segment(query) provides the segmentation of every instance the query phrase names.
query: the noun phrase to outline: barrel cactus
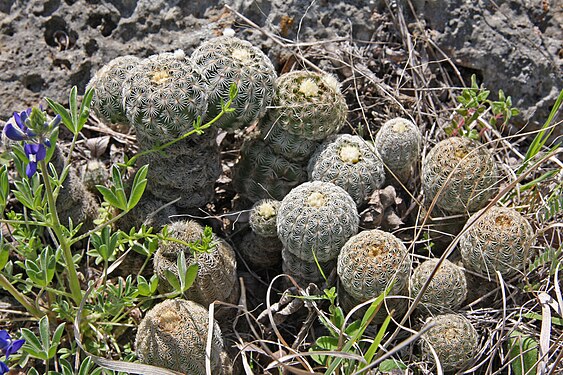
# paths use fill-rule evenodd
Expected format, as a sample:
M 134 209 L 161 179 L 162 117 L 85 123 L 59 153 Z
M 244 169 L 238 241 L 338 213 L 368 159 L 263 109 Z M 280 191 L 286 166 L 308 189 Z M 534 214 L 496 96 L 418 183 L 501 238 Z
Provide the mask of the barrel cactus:
M 478 333 L 468 319 L 461 315 L 453 314 L 444 314 L 430 319 L 436 324 L 422 335 L 421 344 L 421 350 L 424 358 L 431 363 L 436 363 L 430 347 L 436 352 L 443 370 L 447 372 L 461 370 L 467 367 L 475 358 L 479 350 L 478 346 L 479 342 Z
M 314 261 L 313 252 L 320 262 L 327 262 L 336 258 L 345 242 L 358 231 L 359 218 L 355 203 L 348 193 L 341 188 L 329 182 L 314 181 L 305 183 L 295 188 L 283 199 L 278 212 L 277 221 L 277 233 L 286 250 L 299 258 L 310 262 Z
M 233 177 L 233 184 L 236 190 L 250 200 L 255 201 L 266 198 L 270 198 L 281 200 L 292 188 L 307 180 L 305 168 L 299 164 L 290 161 L 279 155 L 275 154 L 265 142 L 257 138 L 246 140 L 242 147 L 240 160 L 234 168 Z
M 250 213 L 249 223 L 253 232 L 262 237 L 277 237 L 276 225 L 277 213 L 282 202 L 271 199 L 264 199 L 255 203 Z
M 231 106 L 235 111 L 221 117 L 219 124 L 224 128 L 230 130 L 241 128 L 250 124 L 263 116 L 275 93 L 275 83 L 277 75 L 269 58 L 259 49 L 253 46 L 248 42 L 235 37 L 223 36 L 204 42 L 192 53 L 192 59 L 207 82 L 209 98 L 209 107 L 208 120 L 216 116 L 221 110 L 222 103 L 228 101 L 230 87 L 233 83 L 237 85 L 238 94 Z
M 254 268 L 263 269 L 277 266 L 281 261 L 282 244 L 277 237 L 264 237 L 257 235 L 255 232 L 251 231 L 244 235 L 238 248 L 240 254 L 248 265 Z
M 393 281 L 393 286 L 389 292 L 393 294 L 402 294 L 406 289 L 411 270 L 411 262 L 406 247 L 400 240 L 390 233 L 375 229 L 361 232 L 350 238 L 343 247 L 338 257 L 337 271 L 341 284 L 348 293 L 354 298 L 361 301 L 376 297 L 384 292 Z
M 94 77 L 89 81 L 88 88 L 94 88 L 94 93 L 91 107 L 98 118 L 109 125 L 114 124 L 123 125 L 129 123 L 123 106 L 122 87 L 124 82 L 127 78 L 130 71 L 138 65 L 141 59 L 134 56 L 128 55 L 118 57 L 112 60 L 95 73 Z
M 375 142 L 375 147 L 385 164 L 399 180 L 404 181 L 410 176 L 412 167 L 416 162 L 420 155 L 422 140 L 422 136 L 417 126 L 409 120 L 402 118 L 395 118 L 386 122 L 381 128 L 376 135 Z
M 194 63 L 186 57 L 182 50 L 172 53 L 162 53 L 145 59 L 132 69 L 123 84 L 122 93 L 125 111 L 129 120 L 137 131 L 137 139 L 143 148 L 151 148 L 157 144 L 161 144 L 176 138 L 190 130 L 193 122 L 200 116 L 204 116 L 208 108 L 208 96 L 205 82 Z
M 335 266 L 335 262 L 333 260 L 325 262 L 319 262 L 318 264 L 312 259 L 308 261 L 301 259 L 285 249 L 282 249 L 282 269 L 284 273 L 293 277 L 297 284 L 303 287 L 307 287 L 309 283 L 322 284 L 324 280 L 323 276 L 328 277 Z
M 504 276 L 510 275 L 523 268 L 529 256 L 530 249 L 533 243 L 535 236 L 533 229 L 527 219 L 514 209 L 495 206 L 488 209 L 484 209 L 474 214 L 478 218 L 476 222 L 470 224 L 466 231 L 461 234 L 459 245 L 463 261 L 465 267 L 483 275 L 490 277 L 497 271 Z
M 330 135 L 338 132 L 344 124 L 347 116 L 347 108 L 344 96 L 341 92 L 337 79 L 331 75 L 302 71 L 293 71 L 280 76 L 277 81 L 277 89 L 272 116 L 275 120 L 276 125 L 290 133 L 314 141 L 320 141 Z
M 448 310 L 457 310 L 465 300 L 467 295 L 467 283 L 465 275 L 462 269 L 446 259 L 440 266 L 432 278 L 424 294 L 421 298 L 421 303 L 432 312 L 438 312 Z M 412 296 L 416 298 L 422 287 L 427 281 L 437 265 L 439 259 L 429 259 L 418 266 L 413 273 L 410 287 Z
M 271 116 L 265 116 L 267 117 L 260 122 L 261 132 L 261 137 L 271 148 L 275 153 L 282 156 L 288 160 L 299 163 L 306 163 L 319 144 L 317 141 L 309 140 L 297 135 L 289 133 L 276 123 L 275 119 L 272 119 Z
M 383 164 L 376 152 L 368 143 L 359 136 L 346 134 L 329 137 L 315 152 L 309 161 L 308 168 L 309 180 L 331 182 L 347 191 L 354 200 L 359 207 L 366 202 L 374 191 L 382 186 L 385 180 L 385 174 Z
M 179 299 L 173 299 L 164 301 L 156 305 L 149 311 L 141 322 L 138 328 L 135 341 L 136 353 L 142 363 L 166 368 L 186 374 L 206 375 L 206 350 L 209 322 L 209 315 L 207 309 L 195 302 Z M 210 356 L 212 374 L 222 374 L 221 354 L 223 353 L 223 342 L 218 324 L 214 320 L 213 335 Z
M 484 146 L 469 138 L 451 137 L 440 142 L 430 150 L 422 164 L 422 185 L 427 200 L 435 200 L 438 207 L 451 214 L 463 214 L 476 211 L 485 206 L 487 202 L 496 192 L 498 188 L 499 173 L 493 156 Z
M 213 235 L 213 242 L 214 246 L 211 252 L 195 253 L 188 247 L 176 242 L 168 241 L 161 244 L 154 257 L 154 269 L 160 280 L 159 286 L 164 293 L 173 290 L 166 280 L 166 269 L 178 276 L 177 261 L 179 253 L 184 251 L 187 263 L 195 263 L 199 266 L 198 273 L 193 285 L 186 291 L 185 295 L 189 299 L 206 306 L 217 300 L 235 304 L 238 300 L 238 285 L 236 271 L 236 258 L 234 250 L 224 241 Z M 193 220 L 173 222 L 168 228 L 170 236 L 189 243 L 196 243 L 201 240 L 204 231 L 203 227 Z

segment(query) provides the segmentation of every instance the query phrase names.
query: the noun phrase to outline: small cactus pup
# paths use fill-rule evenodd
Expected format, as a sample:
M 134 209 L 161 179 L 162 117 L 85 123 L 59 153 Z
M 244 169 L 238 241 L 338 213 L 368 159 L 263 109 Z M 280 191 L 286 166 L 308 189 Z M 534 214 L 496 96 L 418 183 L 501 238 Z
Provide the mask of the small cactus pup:
M 282 244 L 277 237 L 263 237 L 250 230 L 243 237 L 238 248 L 240 254 L 249 266 L 259 269 L 265 269 L 277 266 L 281 261 Z
M 357 233 L 359 224 L 359 217 L 355 203 L 348 193 L 343 189 L 329 182 L 317 181 L 304 183 L 290 191 L 282 200 L 277 217 L 277 233 L 286 250 L 301 259 L 310 262 L 314 262 L 314 255 L 320 263 L 327 262 L 337 258 L 341 248 L 351 236 Z
M 130 71 L 138 65 L 141 59 L 134 56 L 129 55 L 118 57 L 112 60 L 95 73 L 94 77 L 89 81 L 88 88 L 95 88 L 91 107 L 96 115 L 100 120 L 108 125 L 114 125 L 118 128 L 124 129 L 129 127 L 129 123 L 123 106 L 122 87 L 124 82 L 127 78 Z
M 381 188 L 385 180 L 384 165 L 374 149 L 360 136 L 345 134 L 330 137 L 315 151 L 308 164 L 309 181 L 322 181 L 331 182 L 347 191 L 354 200 L 357 206 L 363 205 L 375 190 Z
M 361 232 L 350 238 L 343 247 L 338 257 L 337 271 L 342 287 L 354 298 L 360 301 L 364 301 L 379 296 L 393 283 L 390 294 L 402 294 L 406 290 L 411 270 L 411 261 L 405 245 L 396 237 L 390 233 L 375 229 Z
M 210 252 L 195 252 L 189 247 L 173 241 L 167 241 L 162 243 L 155 254 L 153 264 L 154 270 L 159 278 L 159 287 L 164 292 L 172 291 L 172 287 L 168 282 L 166 276 L 168 270 L 178 277 L 177 260 L 180 252 L 184 252 L 187 264 L 196 263 L 199 267 L 197 276 L 193 284 L 185 293 L 186 298 L 207 306 L 216 300 L 231 303 L 237 303 L 239 290 L 237 281 L 235 252 L 228 243 L 212 234 L 212 248 Z M 168 226 L 168 235 L 188 243 L 200 243 L 204 237 L 204 228 L 194 220 L 174 222 Z
M 464 273 L 462 269 L 446 259 L 437 270 L 420 300 L 424 307 L 428 309 L 431 313 L 454 311 L 459 308 L 466 298 L 467 294 L 467 281 Z M 420 264 L 414 271 L 411 280 L 410 288 L 412 297 L 415 298 L 419 293 L 422 287 L 427 281 L 437 265 L 439 259 L 430 259 Z
M 435 351 L 442 367 L 443 371 L 448 372 L 459 371 L 465 368 L 473 362 L 479 351 L 479 337 L 476 330 L 468 319 L 461 315 L 455 314 L 444 314 L 429 319 L 436 324 L 422 335 L 420 343 L 421 351 L 424 359 L 432 363 L 436 363 L 430 347 Z
M 523 269 L 530 253 L 530 249 L 535 239 L 535 234 L 532 227 L 526 218 L 513 208 L 493 206 L 487 210 L 483 209 L 473 215 L 478 218 L 473 224 L 471 218 L 467 224 L 467 230 L 461 234 L 459 245 L 463 262 L 465 267 L 489 278 L 494 278 L 497 271 L 504 276 L 509 276 Z
M 235 130 L 250 125 L 264 115 L 267 107 L 271 102 L 275 92 L 275 83 L 277 75 L 269 58 L 259 49 L 253 46 L 248 42 L 235 37 L 223 36 L 202 43 L 193 53 L 191 57 L 207 83 L 209 98 L 209 112 L 205 120 L 210 120 L 220 113 L 222 104 L 229 100 L 229 92 L 231 84 L 236 84 L 238 93 L 231 106 L 235 111 L 222 116 L 219 120 L 219 125 L 226 130 Z
M 208 109 L 208 100 L 207 87 L 205 81 L 192 61 L 186 57 L 183 51 L 179 50 L 173 53 L 162 53 L 143 60 L 132 69 L 123 84 L 122 89 L 123 102 L 127 117 L 137 131 L 137 138 L 143 149 L 148 149 L 175 139 L 191 130 L 192 124 L 199 116 L 203 117 Z
M 376 135 L 375 142 L 375 147 L 382 159 L 386 167 L 402 182 L 406 182 L 411 174 L 412 168 L 418 159 L 420 155 L 422 140 L 422 136 L 418 127 L 409 120 L 402 118 L 395 118 L 385 122 Z
M 333 134 L 337 133 L 345 123 L 348 111 L 345 99 L 340 90 L 340 84 L 333 75 L 302 71 L 293 71 L 280 76 L 277 81 L 277 90 L 273 105 L 272 119 L 275 119 L 275 124 L 290 133 L 309 140 L 320 141 Z
M 249 223 L 253 232 L 262 237 L 277 237 L 276 221 L 277 215 L 281 202 L 273 199 L 264 199 L 255 203 L 250 213 Z
M 191 375 L 206 375 L 206 350 L 209 322 L 209 315 L 206 308 L 194 302 L 181 299 L 169 299 L 156 305 L 145 315 L 138 328 L 135 343 L 136 353 L 142 363 L 165 368 Z M 216 321 L 213 321 L 213 335 L 210 356 L 212 374 L 222 374 L 222 363 L 221 356 L 223 352 L 223 342 L 220 329 Z
M 499 172 L 493 156 L 484 146 L 469 138 L 451 137 L 440 142 L 431 149 L 422 163 L 422 186 L 428 202 L 435 200 L 438 207 L 448 213 L 453 214 L 464 214 L 473 212 L 483 208 L 498 189 Z

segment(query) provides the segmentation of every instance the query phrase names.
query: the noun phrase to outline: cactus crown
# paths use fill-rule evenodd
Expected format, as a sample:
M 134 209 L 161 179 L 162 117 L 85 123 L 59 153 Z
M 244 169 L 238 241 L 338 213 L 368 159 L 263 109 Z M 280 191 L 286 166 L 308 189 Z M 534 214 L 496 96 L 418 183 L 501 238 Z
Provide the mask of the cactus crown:
M 422 140 L 421 132 L 416 125 L 407 119 L 401 118 L 396 118 L 386 122 L 381 128 L 376 135 L 375 142 L 375 146 L 385 165 L 395 173 L 401 175 L 409 171 L 419 157 Z
M 253 231 L 260 236 L 265 237 L 277 237 L 276 228 L 276 217 L 281 203 L 282 202 L 270 199 L 264 199 L 257 202 L 253 207 L 250 214 L 250 225 Z

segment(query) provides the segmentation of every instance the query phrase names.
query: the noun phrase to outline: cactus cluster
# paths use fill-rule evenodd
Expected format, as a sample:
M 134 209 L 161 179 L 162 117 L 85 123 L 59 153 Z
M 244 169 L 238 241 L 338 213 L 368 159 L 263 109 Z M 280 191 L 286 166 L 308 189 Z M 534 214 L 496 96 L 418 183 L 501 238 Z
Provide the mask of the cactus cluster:
M 385 174 L 383 164 L 376 152 L 369 144 L 360 137 L 355 135 L 344 134 L 330 137 L 315 151 L 309 162 L 308 169 L 309 180 L 331 182 L 348 192 L 358 206 L 364 205 L 374 191 L 382 186 L 385 180 Z
M 224 129 L 235 130 L 249 125 L 264 115 L 267 107 L 271 102 L 275 92 L 275 82 L 277 75 L 270 60 L 260 49 L 253 46 L 248 42 L 235 37 L 223 36 L 203 43 L 193 52 L 192 58 L 206 82 L 208 87 L 207 91 L 209 96 L 209 110 L 207 118 L 209 120 L 218 114 L 221 110 L 222 103 L 228 101 L 230 87 L 233 83 L 237 85 L 238 94 L 232 105 L 234 112 L 228 114 L 219 119 L 219 123 Z
M 358 232 L 359 218 L 355 203 L 348 193 L 341 188 L 331 183 L 319 181 L 305 183 L 295 188 L 282 199 L 277 218 L 277 233 L 286 250 L 299 258 L 310 262 L 314 261 L 313 252 L 320 263 L 336 259 L 341 248 L 348 239 Z
M 420 342 L 421 349 L 424 359 L 432 363 L 436 363 L 430 347 L 434 350 L 437 355 L 443 370 L 447 372 L 461 370 L 468 366 L 474 359 L 478 352 L 479 337 L 477 332 L 469 320 L 462 315 L 452 314 L 443 314 L 431 319 L 436 325 L 423 334 Z
M 462 269 L 446 259 L 440 266 L 432 278 L 420 301 L 430 312 L 438 312 L 450 310 L 456 311 L 464 301 L 467 295 L 467 281 L 464 273 Z M 420 264 L 415 270 L 411 278 L 410 290 L 413 298 L 418 295 L 422 287 L 427 281 L 437 265 L 439 259 L 430 259 Z
M 179 299 L 171 299 L 157 304 L 148 312 L 139 325 L 135 342 L 136 353 L 142 363 L 166 368 L 186 374 L 201 375 L 206 374 L 206 350 L 209 322 L 209 315 L 207 309 L 195 302 Z M 210 356 L 212 374 L 222 374 L 221 354 L 223 353 L 223 342 L 218 324 L 214 320 L 213 335 Z
M 436 206 L 448 213 L 455 214 L 463 214 L 476 211 L 485 206 L 487 202 L 496 192 L 498 188 L 498 172 L 496 163 L 492 155 L 484 146 L 469 138 L 451 137 L 440 142 L 431 149 L 424 160 L 422 166 L 422 184 L 425 197 L 428 202 L 435 200 Z
M 525 217 L 512 208 L 494 206 L 489 209 L 484 209 L 474 214 L 478 218 L 476 222 L 469 221 L 467 230 L 463 232 L 460 238 L 459 246 L 465 267 L 483 275 L 494 278 L 494 274 L 498 271 L 505 277 L 523 269 L 527 261 L 531 247 L 535 238 L 535 234 L 532 227 Z
M 185 295 L 189 299 L 206 306 L 216 300 L 234 303 L 238 302 L 238 295 L 239 291 L 236 272 L 236 258 L 234 250 L 225 241 L 214 236 L 213 242 L 214 246 L 211 252 L 193 253 L 189 247 L 176 242 L 168 241 L 161 244 L 154 256 L 153 268 L 159 279 L 159 287 L 164 292 L 168 292 L 172 289 L 165 276 L 167 270 L 178 276 L 177 261 L 180 251 L 185 253 L 187 264 L 196 263 L 199 267 L 197 276 L 192 286 L 186 291 Z M 188 243 L 196 243 L 202 239 L 204 228 L 195 221 L 190 220 L 175 222 L 168 226 L 169 235 Z
M 422 142 L 422 136 L 417 126 L 409 120 L 402 118 L 395 118 L 386 122 L 381 128 L 376 135 L 375 142 L 375 146 L 385 165 L 401 181 L 406 181 L 410 175 L 413 166 L 419 158 Z
M 282 249 L 282 269 L 284 273 L 293 277 L 297 284 L 303 287 L 307 287 L 309 283 L 315 283 L 320 286 L 324 282 L 323 273 L 327 278 L 335 267 L 335 262 L 331 260 L 324 262 L 315 262 L 313 258 L 305 260 L 298 257 L 286 249 Z

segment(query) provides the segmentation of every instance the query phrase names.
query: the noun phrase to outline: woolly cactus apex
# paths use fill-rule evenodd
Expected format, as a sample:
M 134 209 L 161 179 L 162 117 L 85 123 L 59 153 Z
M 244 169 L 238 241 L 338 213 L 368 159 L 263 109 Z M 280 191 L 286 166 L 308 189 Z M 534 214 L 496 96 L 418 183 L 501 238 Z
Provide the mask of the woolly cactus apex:
M 238 94 L 231 106 L 235 111 L 225 115 L 219 120 L 219 125 L 228 130 L 235 130 L 246 126 L 263 116 L 275 93 L 275 83 L 277 75 L 269 58 L 259 49 L 253 46 L 249 42 L 241 40 L 235 37 L 224 37 L 213 39 L 203 43 L 192 53 L 192 59 L 207 82 L 209 97 L 209 107 L 208 120 L 216 116 L 221 110 L 221 105 L 229 100 L 230 85 L 236 83 L 238 90 Z
M 451 137 L 440 142 L 428 153 L 422 164 L 422 185 L 428 201 L 435 199 L 438 207 L 449 213 L 460 214 L 476 211 L 485 206 L 487 202 L 497 191 L 498 177 L 497 166 L 491 153 L 476 141 L 467 138 Z
M 336 263 L 333 260 L 325 262 L 319 262 L 318 266 L 314 259 L 306 261 L 296 256 L 286 249 L 282 249 L 282 265 L 283 273 L 292 276 L 300 287 L 307 287 L 309 283 L 314 283 L 319 285 L 324 282 L 323 274 L 321 273 L 321 269 L 325 276 L 328 277 L 334 268 Z
M 264 237 L 277 237 L 276 224 L 277 213 L 281 203 L 280 201 L 269 199 L 264 199 L 255 203 L 250 213 L 249 225 L 255 234 Z
M 342 285 L 351 296 L 359 300 L 366 300 L 377 296 L 384 292 L 393 281 L 392 294 L 400 294 L 406 289 L 411 269 L 411 262 L 405 245 L 392 234 L 375 229 L 361 232 L 349 239 L 343 247 L 338 258 L 337 272 Z
M 319 141 L 339 131 L 344 124 L 347 116 L 347 107 L 344 96 L 341 92 L 337 79 L 332 75 L 301 71 L 294 71 L 280 76 L 277 81 L 277 92 L 274 101 L 275 108 L 272 115 L 278 126 L 290 133 L 310 140 Z
M 276 154 L 280 155 L 289 160 L 299 163 L 306 162 L 319 144 L 318 142 L 306 139 L 300 136 L 292 134 L 284 130 L 271 119 L 268 116 L 268 120 L 263 120 L 260 124 L 262 128 L 261 136 Z
M 432 278 L 429 285 L 424 294 L 421 298 L 421 302 L 432 312 L 438 312 L 448 310 L 456 310 L 461 306 L 467 295 L 467 283 L 465 275 L 462 269 L 446 259 L 445 259 Z M 410 285 L 412 296 L 416 297 L 424 284 L 425 284 L 438 263 L 438 259 L 430 259 L 420 264 L 414 271 L 412 276 Z
M 150 148 L 156 144 L 161 144 L 176 138 L 186 133 L 192 128 L 192 124 L 199 115 L 203 117 L 207 110 L 208 97 L 205 82 L 191 60 L 187 59 L 181 50 L 174 53 L 163 53 L 149 57 L 141 62 L 131 70 L 123 85 L 122 95 L 127 116 L 131 123 L 135 126 L 139 143 L 145 148 Z
M 272 198 L 280 200 L 293 188 L 306 180 L 306 172 L 302 166 L 272 152 L 271 148 L 261 140 L 257 139 L 252 139 L 244 143 L 241 150 L 241 156 L 239 161 L 235 167 L 233 174 L 233 185 L 237 191 L 252 201 L 256 201 L 266 198 Z
M 154 306 L 146 315 L 139 325 L 135 341 L 136 353 L 142 363 L 166 368 L 186 374 L 201 375 L 206 375 L 206 350 L 209 322 L 208 310 L 195 302 L 179 299 L 173 299 L 164 301 Z M 222 374 L 221 354 L 223 350 L 223 342 L 218 324 L 214 320 L 213 335 L 211 349 L 211 368 L 213 374 Z
M 166 269 L 178 276 L 177 264 L 178 254 L 183 251 L 186 256 L 187 263 L 197 263 L 199 267 L 198 274 L 192 286 L 186 292 L 186 298 L 206 306 L 216 300 L 234 303 L 238 300 L 238 287 L 236 271 L 236 259 L 234 251 L 227 243 L 214 235 L 213 241 L 214 247 L 210 253 L 199 253 L 193 254 L 190 248 L 181 244 L 169 241 L 162 244 L 155 254 L 153 267 L 160 280 L 159 285 L 164 293 L 172 290 L 166 279 L 165 274 Z M 170 236 L 189 243 L 194 243 L 201 240 L 204 228 L 194 221 L 178 221 L 168 226 Z
M 483 212 L 483 209 L 473 215 L 478 216 L 482 214 L 477 221 L 469 226 L 468 230 L 461 235 L 459 244 L 464 266 L 490 278 L 497 270 L 504 276 L 510 275 L 517 271 L 522 270 L 528 258 L 529 252 L 535 238 L 534 231 L 527 219 L 514 209 L 494 206 Z
M 358 206 L 364 204 L 373 192 L 381 187 L 385 180 L 385 174 L 383 164 L 375 150 L 359 136 L 344 134 L 328 138 L 315 152 L 309 161 L 308 170 L 309 180 L 331 182 L 347 191 Z
M 314 262 L 313 252 L 317 258 L 319 262 L 327 262 L 336 258 L 343 244 L 358 231 L 359 218 L 355 203 L 348 193 L 341 188 L 329 182 L 315 181 L 305 183 L 293 189 L 283 200 L 278 211 L 277 222 L 277 233 L 286 250 L 301 259 L 310 262 Z
M 123 106 L 122 87 L 130 72 L 134 68 L 138 65 L 141 59 L 134 56 L 129 55 L 118 57 L 112 60 L 95 73 L 94 77 L 89 81 L 88 88 L 95 89 L 91 107 L 98 118 L 104 122 L 111 124 L 120 124 L 118 125 L 128 124 L 128 120 Z
M 430 362 L 435 363 L 430 346 L 434 349 L 439 359 L 443 370 L 447 372 L 461 370 L 468 366 L 475 358 L 478 353 L 478 346 L 479 342 L 478 333 L 468 319 L 461 315 L 453 314 L 447 314 L 438 316 L 430 319 L 437 324 L 422 335 L 421 346 L 421 350 L 424 358 Z
M 239 252 L 246 262 L 251 266 L 260 269 L 274 267 L 281 262 L 281 257 L 282 245 L 277 237 L 262 237 L 251 231 L 244 236 L 238 248 Z
M 386 122 L 376 135 L 375 142 L 375 147 L 380 155 L 385 165 L 401 180 L 406 180 L 410 175 L 412 167 L 416 162 L 420 155 L 422 136 L 417 126 L 409 120 L 402 118 L 396 118 Z

